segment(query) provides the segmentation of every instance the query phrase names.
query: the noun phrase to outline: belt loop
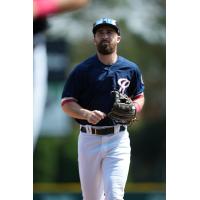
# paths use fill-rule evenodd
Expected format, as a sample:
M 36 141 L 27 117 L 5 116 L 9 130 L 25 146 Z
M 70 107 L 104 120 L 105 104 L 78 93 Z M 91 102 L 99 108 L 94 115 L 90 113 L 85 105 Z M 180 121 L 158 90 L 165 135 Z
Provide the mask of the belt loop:
M 116 125 L 115 127 L 114 125 L 114 134 L 118 133 L 120 130 L 120 125 Z
M 85 127 L 86 129 L 86 133 L 89 133 L 87 124 Z
M 87 133 L 92 134 L 92 129 L 90 125 L 86 125 L 86 129 Z

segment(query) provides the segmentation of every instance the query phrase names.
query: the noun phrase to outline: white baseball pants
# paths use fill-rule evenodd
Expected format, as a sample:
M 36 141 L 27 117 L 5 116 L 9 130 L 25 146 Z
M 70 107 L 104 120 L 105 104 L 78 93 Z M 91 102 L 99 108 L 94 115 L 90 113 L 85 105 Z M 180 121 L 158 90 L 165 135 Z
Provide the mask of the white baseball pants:
M 79 171 L 83 200 L 123 200 L 125 184 L 126 184 L 130 162 L 130 150 L 131 152 L 129 134 L 126 130 L 118 133 L 104 136 L 96 135 L 80 132 L 78 142 L 78 151 Z
M 34 44 L 35 44 L 33 56 L 34 67 L 33 70 L 33 121 L 33 149 L 35 148 L 39 135 L 43 117 L 44 112 L 45 108 L 46 99 L 48 87 L 47 77 L 48 77 L 47 55 L 45 36 L 42 34 L 38 34 L 34 36 Z

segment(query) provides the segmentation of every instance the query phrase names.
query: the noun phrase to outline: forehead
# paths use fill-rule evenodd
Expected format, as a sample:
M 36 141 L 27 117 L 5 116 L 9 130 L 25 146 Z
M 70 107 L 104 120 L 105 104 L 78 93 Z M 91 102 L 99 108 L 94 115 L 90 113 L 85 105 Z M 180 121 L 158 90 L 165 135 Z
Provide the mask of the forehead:
M 103 25 L 99 27 L 96 32 L 100 32 L 106 30 L 107 31 L 111 31 L 116 32 L 115 29 L 110 26 L 106 25 Z

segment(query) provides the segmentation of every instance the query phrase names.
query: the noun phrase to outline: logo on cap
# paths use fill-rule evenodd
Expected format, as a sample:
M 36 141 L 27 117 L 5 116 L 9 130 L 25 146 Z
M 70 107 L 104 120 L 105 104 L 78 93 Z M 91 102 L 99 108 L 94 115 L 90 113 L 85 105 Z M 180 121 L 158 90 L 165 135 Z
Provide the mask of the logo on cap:
M 102 19 L 98 19 L 93 25 L 93 33 L 95 34 L 96 31 L 99 26 L 105 24 L 113 27 L 116 31 L 118 35 L 120 35 L 120 31 L 118 25 L 117 26 L 117 21 L 113 19 L 109 18 L 100 18 Z

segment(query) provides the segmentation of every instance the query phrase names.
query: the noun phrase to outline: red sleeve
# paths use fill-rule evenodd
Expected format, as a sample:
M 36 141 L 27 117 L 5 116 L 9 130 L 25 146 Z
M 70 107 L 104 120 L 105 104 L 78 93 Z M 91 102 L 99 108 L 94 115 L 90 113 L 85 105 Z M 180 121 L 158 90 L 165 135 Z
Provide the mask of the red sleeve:
M 140 101 L 142 98 L 143 100 L 144 94 L 145 93 L 141 93 L 137 95 L 133 98 L 135 99 L 132 99 L 132 101 L 136 109 L 136 112 L 140 112 L 142 109 L 143 105 L 143 101 L 142 100 L 142 105 Z
M 59 9 L 58 1 L 56 0 L 34 0 L 34 6 L 37 18 L 38 17 L 42 17 L 46 16 L 50 14 L 56 13 Z
M 71 97 L 65 97 L 67 98 L 62 98 L 61 102 L 61 106 L 62 106 L 67 103 L 72 102 L 77 102 L 77 100 L 75 98 Z
M 137 95 L 134 97 L 135 98 L 131 100 L 134 101 L 140 98 L 144 97 L 144 93 L 141 93 Z

